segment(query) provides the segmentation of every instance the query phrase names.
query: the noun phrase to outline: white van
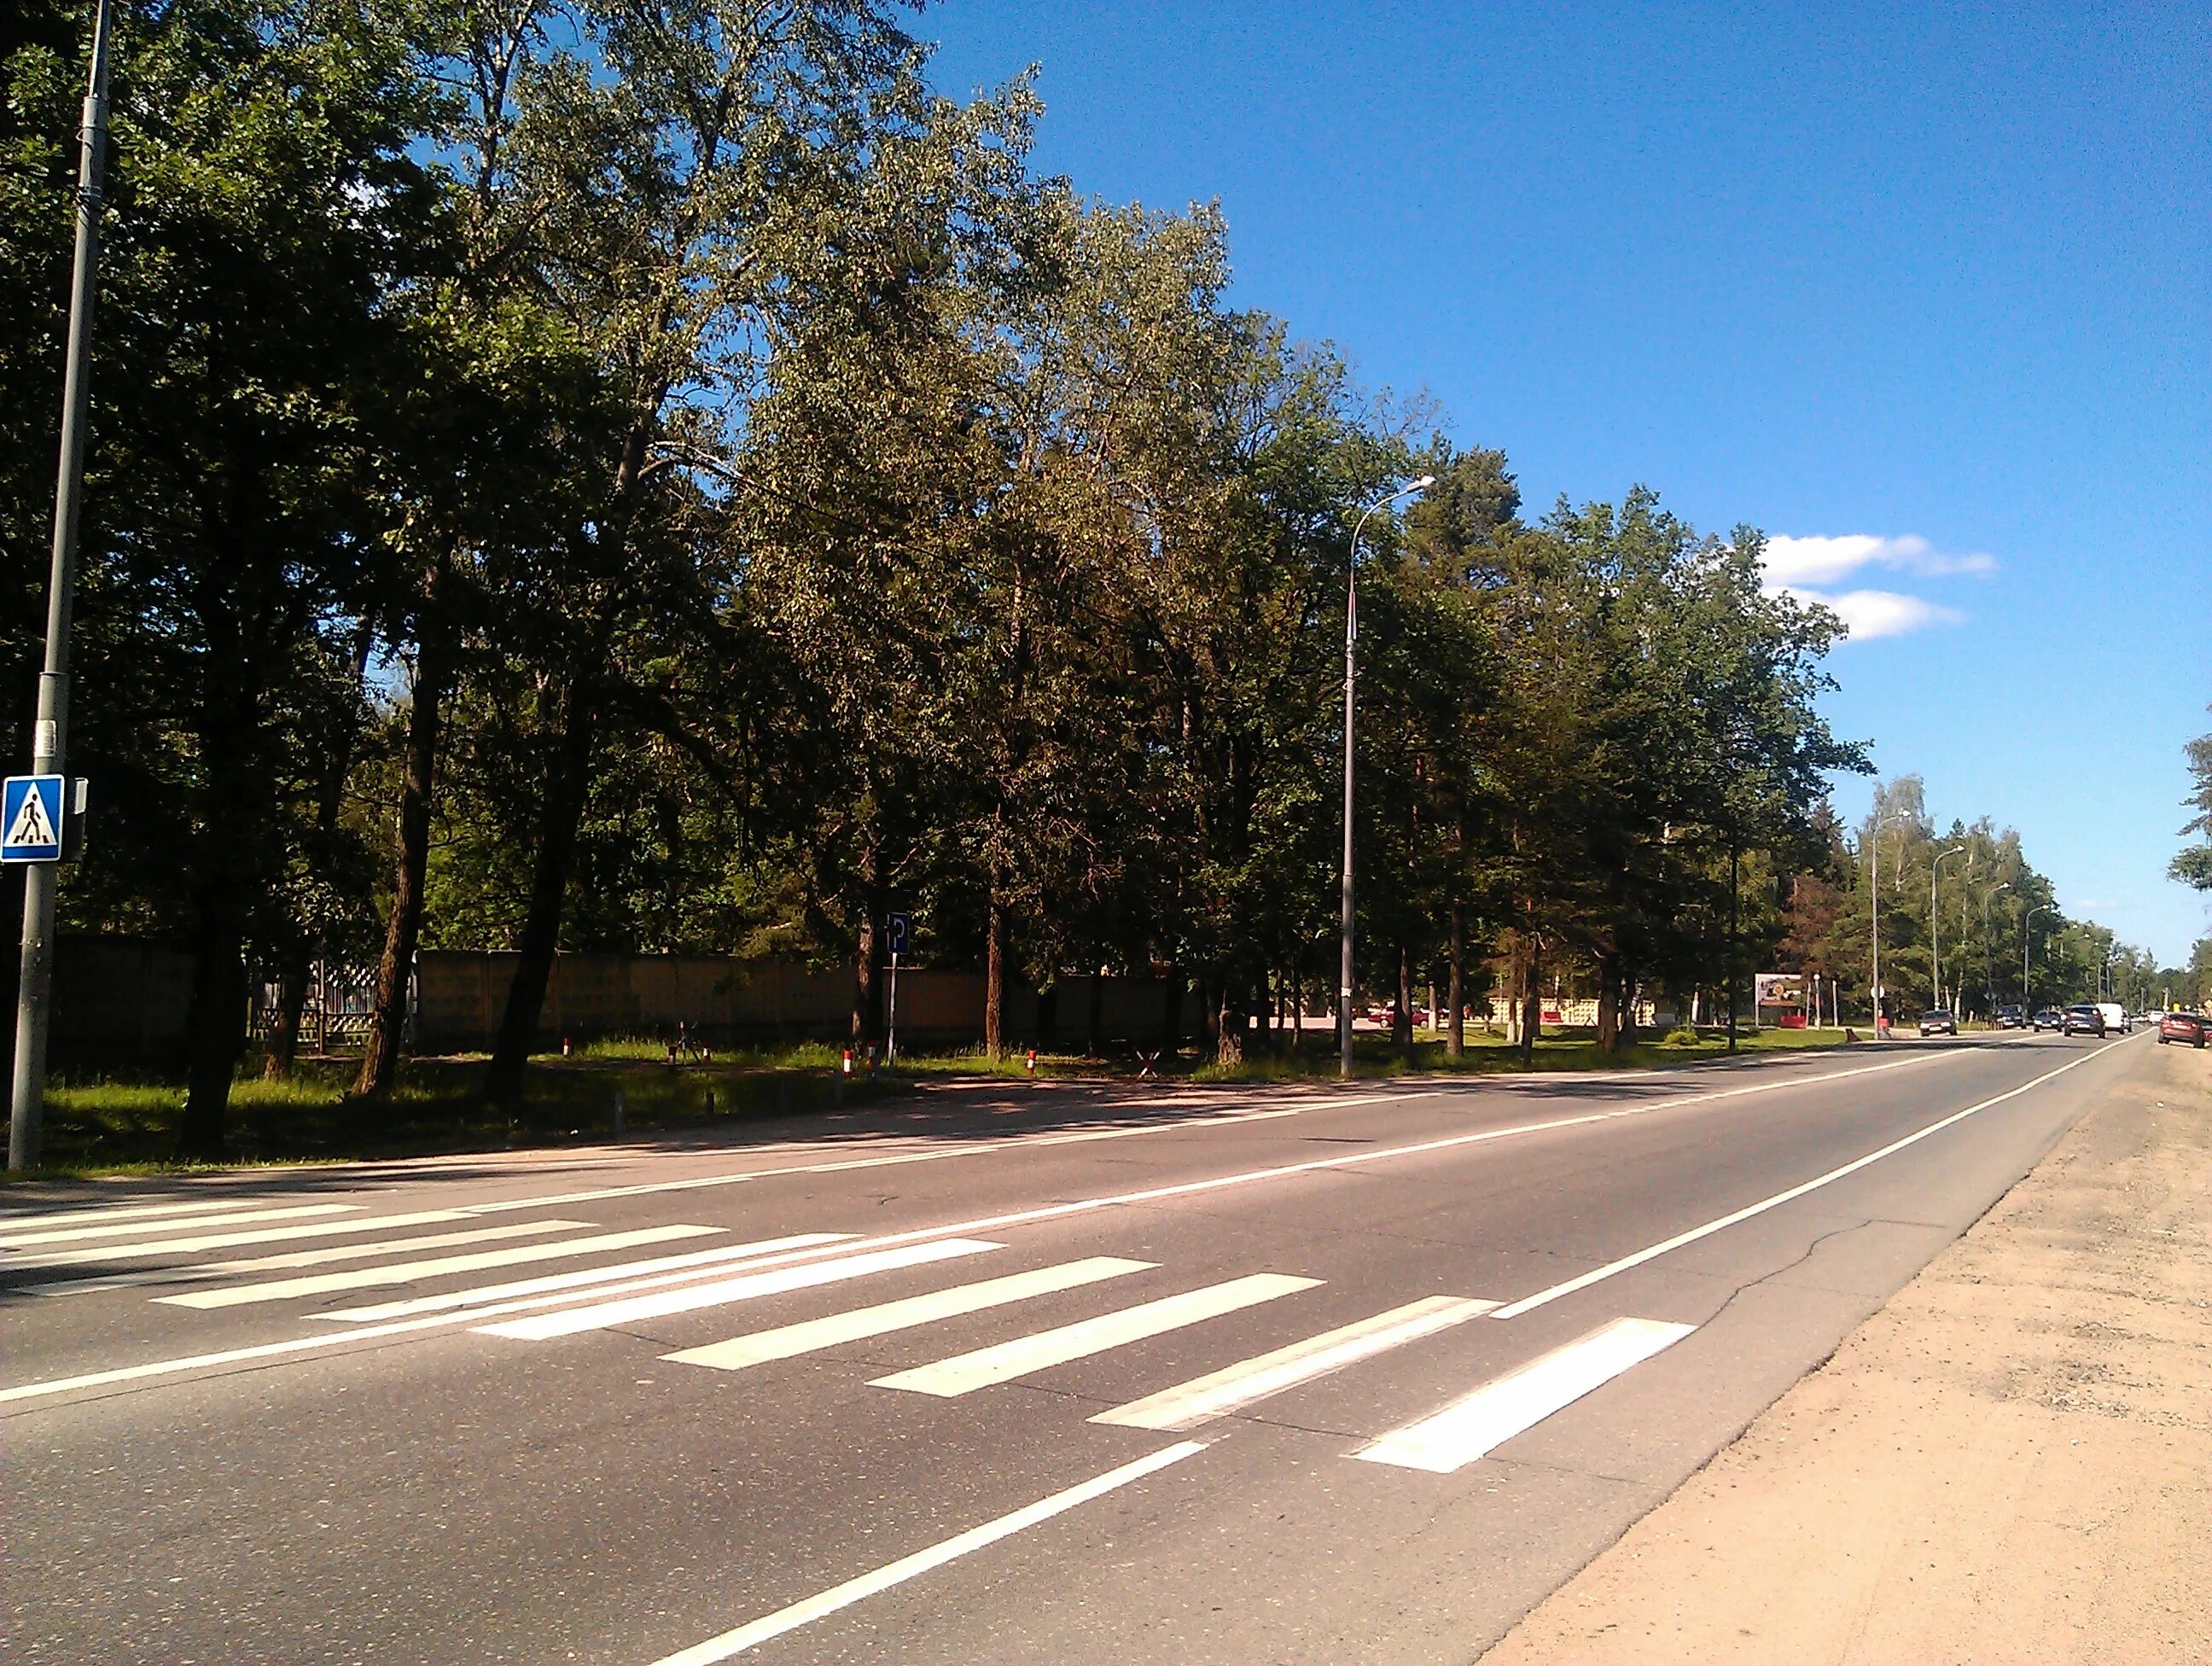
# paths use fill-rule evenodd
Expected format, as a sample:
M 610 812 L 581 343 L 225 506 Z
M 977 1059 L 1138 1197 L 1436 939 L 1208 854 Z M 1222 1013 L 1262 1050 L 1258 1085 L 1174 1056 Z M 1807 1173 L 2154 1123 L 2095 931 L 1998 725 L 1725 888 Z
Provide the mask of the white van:
M 2106 1034 L 2124 1036 L 2130 1033 L 2130 1022 L 2122 1004 L 2109 1001 L 2096 1003 L 2098 1009 L 2103 1017 Z

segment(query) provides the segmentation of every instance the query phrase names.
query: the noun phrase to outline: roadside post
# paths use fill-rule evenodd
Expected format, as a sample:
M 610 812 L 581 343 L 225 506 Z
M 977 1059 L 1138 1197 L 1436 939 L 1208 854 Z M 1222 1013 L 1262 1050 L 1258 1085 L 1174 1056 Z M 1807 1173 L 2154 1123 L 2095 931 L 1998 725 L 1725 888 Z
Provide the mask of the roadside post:
M 890 965 L 884 1060 L 887 1067 L 895 1065 L 896 1016 L 897 976 L 900 960 L 910 943 L 911 915 L 903 911 L 889 914 L 886 917 L 886 934 Z
M 9 855 L 26 865 L 8 1164 L 12 1172 L 33 1168 L 38 1161 L 50 1009 L 58 860 L 63 857 L 61 775 L 64 768 L 69 690 L 69 652 L 82 496 L 83 443 L 88 420 L 89 347 L 97 268 L 109 97 L 111 6 L 100 0 L 94 9 L 87 94 L 82 105 L 70 322 L 67 339 L 46 638 L 33 734 L 32 778 L 52 783 L 53 798 L 38 800 L 54 835 L 52 855 Z M 3 836 L 15 832 L 15 781 L 9 781 L 10 804 Z M 26 842 L 24 852 L 45 848 Z

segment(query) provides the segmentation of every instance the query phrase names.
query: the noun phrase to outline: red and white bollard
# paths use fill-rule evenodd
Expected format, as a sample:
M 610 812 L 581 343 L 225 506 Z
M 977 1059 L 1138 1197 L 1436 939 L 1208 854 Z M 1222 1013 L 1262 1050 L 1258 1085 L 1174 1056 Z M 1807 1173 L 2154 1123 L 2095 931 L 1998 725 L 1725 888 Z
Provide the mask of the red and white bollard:
M 1025 1061 L 1025 1068 L 1027 1075 L 1033 1078 L 1036 1073 L 1036 1050 L 1033 1047 L 1026 1049 Z
M 562 1055 L 564 1059 L 572 1056 L 572 1041 L 568 1037 L 563 1036 L 562 1043 Z

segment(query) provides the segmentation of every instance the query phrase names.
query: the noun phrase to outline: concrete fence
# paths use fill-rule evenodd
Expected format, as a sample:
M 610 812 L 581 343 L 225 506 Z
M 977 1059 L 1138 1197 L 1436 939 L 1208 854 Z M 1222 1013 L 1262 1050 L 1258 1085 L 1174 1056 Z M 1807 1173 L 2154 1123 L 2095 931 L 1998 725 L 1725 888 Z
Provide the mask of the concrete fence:
M 542 1048 L 611 1037 L 671 1035 L 682 1022 L 722 1045 L 839 1039 L 848 1034 L 854 992 L 850 969 L 817 970 L 798 962 L 746 961 L 709 956 L 566 953 L 556 957 L 536 1039 Z M 71 1066 L 179 1061 L 185 1049 L 192 972 L 191 954 L 173 944 L 121 938 L 64 935 L 57 945 L 52 1039 L 56 1061 Z M 1006 988 L 1002 1032 L 1010 1047 L 1080 1048 L 1091 1034 L 1095 990 L 1097 1037 L 1104 1046 L 1158 1047 L 1172 1028 L 1177 1042 L 1191 1040 L 1203 1029 L 1200 1003 L 1182 986 L 1155 980 L 1070 976 L 1041 991 L 1021 983 Z M 425 951 L 416 959 L 410 1049 L 421 1055 L 487 1050 L 495 1038 L 519 957 L 511 952 Z M 897 986 L 897 1026 L 902 1041 L 938 1047 L 974 1043 L 982 1037 L 986 978 L 981 972 L 902 967 Z M 13 1012 L 14 957 L 0 973 L 0 1003 Z

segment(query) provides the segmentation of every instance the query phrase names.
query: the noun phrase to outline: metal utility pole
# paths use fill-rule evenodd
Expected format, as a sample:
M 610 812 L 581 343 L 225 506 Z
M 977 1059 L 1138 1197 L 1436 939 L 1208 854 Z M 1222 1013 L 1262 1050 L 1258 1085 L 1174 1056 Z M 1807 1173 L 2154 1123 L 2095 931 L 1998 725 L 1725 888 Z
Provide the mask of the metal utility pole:
M 1968 851 L 1968 847 L 1961 845 L 1937 854 L 1931 862 L 1930 909 L 1931 957 L 1931 1006 L 1943 1006 L 1942 988 L 1940 970 L 1940 935 L 1938 919 L 1936 882 L 1942 860 Z
M 1879 840 L 1881 832 L 1893 818 L 1875 818 L 1869 831 L 1870 859 L 1870 931 L 1872 958 L 1872 992 L 1874 1002 L 1874 1025 L 1877 1038 L 1885 1035 L 1881 1025 L 1883 991 L 1880 958 L 1879 909 Z
M 1341 945 L 1339 1012 L 1340 1077 L 1349 1079 L 1353 1068 L 1354 854 L 1353 847 L 1355 695 L 1357 668 L 1357 562 L 1360 536 L 1368 518 L 1395 502 L 1434 485 L 1435 476 L 1426 475 L 1367 507 L 1357 520 L 1348 562 L 1344 690 L 1343 849 L 1341 875 Z
M 64 767 L 69 688 L 69 644 L 79 527 L 84 436 L 88 421 L 90 329 L 95 292 L 108 106 L 111 20 L 109 0 L 100 0 L 95 9 L 87 95 L 82 106 L 72 294 L 67 345 L 46 634 L 32 745 L 33 775 L 58 775 Z M 27 864 L 9 1128 L 9 1169 L 17 1172 L 38 1163 L 52 967 L 52 959 L 58 877 L 53 863 Z
M 1993 1015 L 1998 1003 L 1994 988 L 1992 967 L 1992 936 L 1990 924 L 1990 909 L 1995 895 L 2013 889 L 2012 882 L 2002 882 L 1984 895 L 1983 904 L 1984 921 L 1984 970 L 1985 997 Z

